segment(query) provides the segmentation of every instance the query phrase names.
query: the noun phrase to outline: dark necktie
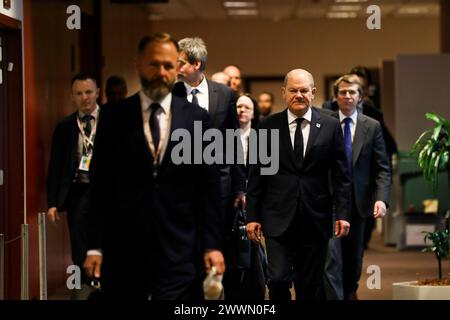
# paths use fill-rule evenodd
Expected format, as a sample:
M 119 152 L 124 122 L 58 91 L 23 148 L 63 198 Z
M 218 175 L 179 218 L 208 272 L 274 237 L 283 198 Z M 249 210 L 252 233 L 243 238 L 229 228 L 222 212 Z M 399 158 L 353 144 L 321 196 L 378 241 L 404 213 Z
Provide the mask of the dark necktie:
M 90 115 L 86 115 L 81 118 L 83 119 L 81 119 L 84 124 L 84 133 L 86 137 L 90 137 L 91 131 L 92 130 L 91 126 L 91 122 L 90 120 L 94 117 Z
M 192 97 L 192 103 L 198 105 L 199 105 L 197 96 L 196 96 L 199 91 L 198 89 L 194 89 L 191 91 Z
M 294 141 L 294 153 L 297 159 L 299 159 L 300 163 L 303 161 L 303 146 L 304 148 L 303 142 L 302 127 L 301 129 L 302 122 L 306 119 L 302 118 L 298 118 L 294 121 L 296 121 L 297 125 L 295 132 Z
M 155 152 L 159 149 L 158 148 L 160 140 L 160 129 L 159 122 L 157 116 L 157 112 L 161 107 L 161 105 L 157 103 L 152 103 L 150 106 L 151 114 L 149 123 L 153 141 Z
M 345 124 L 344 128 L 344 132 L 345 152 L 346 156 L 348 173 L 351 175 L 352 173 L 352 142 L 350 124 L 352 120 L 352 119 L 348 117 L 344 119 Z

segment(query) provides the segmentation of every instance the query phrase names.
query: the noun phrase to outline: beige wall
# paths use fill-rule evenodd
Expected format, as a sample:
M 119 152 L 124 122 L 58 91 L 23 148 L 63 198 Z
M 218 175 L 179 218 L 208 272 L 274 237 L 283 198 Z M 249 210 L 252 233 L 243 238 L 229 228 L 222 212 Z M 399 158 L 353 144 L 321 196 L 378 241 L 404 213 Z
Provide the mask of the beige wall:
M 433 128 L 434 122 L 425 119 L 425 112 L 434 112 L 447 119 L 450 119 L 450 90 L 450 79 L 448 75 L 450 68 L 450 54 L 443 54 L 441 55 L 416 55 L 400 56 L 396 59 L 395 66 L 395 84 L 396 88 L 395 92 L 396 118 L 397 120 L 395 133 L 400 150 L 409 151 L 413 144 L 423 131 Z
M 368 30 L 364 19 L 338 20 L 322 20 L 310 19 L 301 21 L 295 20 L 276 22 L 256 20 L 198 21 L 189 20 L 183 21 L 150 22 L 140 8 L 123 5 L 113 5 L 103 1 L 103 51 L 105 55 L 104 78 L 114 73 L 119 73 L 125 76 L 129 84 L 131 93 L 138 89 L 132 60 L 138 40 L 142 35 L 156 31 L 166 31 L 179 39 L 189 36 L 200 36 L 205 40 L 209 50 L 209 58 L 207 68 L 209 75 L 219 70 L 229 63 L 241 65 L 244 75 L 258 76 L 269 76 L 283 75 L 292 68 L 301 67 L 308 69 L 315 76 L 318 92 L 315 105 L 323 103 L 323 80 L 326 75 L 344 73 L 357 63 L 373 67 L 381 66 L 381 59 L 393 59 L 397 54 L 418 53 L 439 53 L 439 18 L 383 18 L 381 30 Z

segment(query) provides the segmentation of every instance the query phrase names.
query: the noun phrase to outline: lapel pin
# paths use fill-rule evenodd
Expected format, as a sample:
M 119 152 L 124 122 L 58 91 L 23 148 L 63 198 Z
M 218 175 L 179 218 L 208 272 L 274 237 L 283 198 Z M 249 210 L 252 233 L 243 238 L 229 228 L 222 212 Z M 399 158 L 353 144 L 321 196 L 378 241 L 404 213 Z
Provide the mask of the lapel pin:
M 320 128 L 321 125 L 318 123 L 316 123 L 316 127 L 319 128 Z

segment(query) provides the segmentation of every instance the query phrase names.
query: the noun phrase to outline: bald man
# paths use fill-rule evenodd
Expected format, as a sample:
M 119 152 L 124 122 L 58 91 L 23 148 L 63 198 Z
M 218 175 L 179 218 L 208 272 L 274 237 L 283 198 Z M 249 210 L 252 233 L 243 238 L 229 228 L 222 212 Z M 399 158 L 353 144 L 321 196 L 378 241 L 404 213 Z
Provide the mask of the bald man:
M 229 76 L 230 78 L 230 87 L 236 94 L 238 96 L 243 93 L 242 83 L 241 72 L 239 68 L 235 65 L 228 65 L 228 66 L 224 68 L 223 72 Z
M 249 170 L 247 214 L 247 234 L 251 240 L 259 242 L 261 238 L 261 230 L 264 234 L 268 258 L 269 298 L 275 301 L 291 300 L 290 289 L 293 280 L 297 300 L 310 299 L 324 299 L 323 275 L 328 239 L 333 236 L 342 237 L 348 234 L 349 230 L 348 216 L 350 212 L 350 189 L 351 183 L 346 167 L 346 159 L 343 136 L 339 121 L 335 118 L 318 112 L 311 104 L 316 92 L 312 75 L 304 69 L 294 69 L 287 74 L 282 89 L 282 95 L 287 107 L 284 111 L 267 117 L 260 127 L 269 131 L 278 130 L 279 134 L 278 148 L 279 156 L 279 171 L 273 175 L 260 175 L 261 164 L 251 165 Z M 333 206 L 336 221 L 333 229 Z M 328 182 L 331 177 L 332 185 Z
M 211 77 L 211 81 L 212 81 L 223 84 L 229 87 L 230 87 L 231 82 L 231 78 L 225 73 L 221 71 L 214 73 Z

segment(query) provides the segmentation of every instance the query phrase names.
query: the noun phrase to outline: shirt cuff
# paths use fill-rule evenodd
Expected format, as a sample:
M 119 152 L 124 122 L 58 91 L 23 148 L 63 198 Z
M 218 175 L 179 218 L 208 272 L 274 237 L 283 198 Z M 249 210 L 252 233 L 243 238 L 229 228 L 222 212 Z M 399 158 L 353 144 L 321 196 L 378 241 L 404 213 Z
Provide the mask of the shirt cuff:
M 102 256 L 102 251 L 99 249 L 94 249 L 92 250 L 88 250 L 86 255 L 89 256 L 93 255 L 97 255 Z

